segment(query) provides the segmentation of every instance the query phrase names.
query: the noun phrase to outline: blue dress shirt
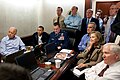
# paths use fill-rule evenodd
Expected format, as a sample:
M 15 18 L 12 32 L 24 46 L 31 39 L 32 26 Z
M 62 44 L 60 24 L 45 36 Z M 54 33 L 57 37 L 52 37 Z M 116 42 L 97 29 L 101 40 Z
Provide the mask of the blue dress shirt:
M 87 46 L 87 44 L 90 40 L 90 38 L 88 34 L 85 34 L 82 38 L 78 46 L 79 51 L 84 51 Z
M 110 39 L 111 29 L 111 25 L 115 19 L 116 16 L 114 16 L 114 17 L 110 19 L 110 25 L 108 31 L 108 33 L 105 40 L 106 40 L 106 43 L 108 43 Z
M 79 29 L 80 31 L 81 27 L 81 18 L 77 13 L 75 16 L 71 15 L 69 15 L 65 18 L 64 22 L 66 26 L 66 27 L 71 28 Z
M 25 46 L 25 45 L 20 38 L 21 37 L 16 36 L 12 39 L 8 39 L 10 38 L 8 36 L 4 37 L 1 41 L 0 48 L 0 53 L 4 56 L 6 56 L 18 51 L 21 49 L 21 50 L 26 49 Z

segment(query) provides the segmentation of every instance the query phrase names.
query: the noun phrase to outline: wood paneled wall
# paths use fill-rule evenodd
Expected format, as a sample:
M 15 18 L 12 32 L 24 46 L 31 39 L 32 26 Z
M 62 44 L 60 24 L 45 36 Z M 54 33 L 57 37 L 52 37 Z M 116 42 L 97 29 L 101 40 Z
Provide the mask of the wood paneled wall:
M 86 16 L 86 11 L 87 9 L 92 8 L 92 4 L 91 0 L 85 0 L 85 6 L 84 17 Z

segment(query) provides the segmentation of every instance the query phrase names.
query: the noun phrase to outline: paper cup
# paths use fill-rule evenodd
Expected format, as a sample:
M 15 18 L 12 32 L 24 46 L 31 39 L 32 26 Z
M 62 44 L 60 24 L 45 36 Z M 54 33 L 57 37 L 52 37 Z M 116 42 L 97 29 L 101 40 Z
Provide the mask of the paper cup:
M 56 68 L 60 68 L 61 60 L 55 60 L 55 64 Z
M 51 68 L 51 62 L 45 62 L 45 68 Z

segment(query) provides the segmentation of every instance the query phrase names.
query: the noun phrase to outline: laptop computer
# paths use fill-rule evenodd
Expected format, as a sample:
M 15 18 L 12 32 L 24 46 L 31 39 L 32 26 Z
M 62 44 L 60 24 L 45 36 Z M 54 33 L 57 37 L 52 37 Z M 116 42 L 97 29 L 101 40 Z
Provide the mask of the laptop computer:
M 21 66 L 29 70 L 31 75 L 33 79 L 34 80 L 40 80 L 40 78 L 44 80 L 48 78 L 53 72 L 53 70 L 49 71 L 47 71 L 49 70 L 45 68 L 41 68 L 39 67 L 35 58 L 34 51 L 30 51 L 32 52 L 29 52 L 25 54 L 23 54 L 15 58 L 16 59 L 16 63 Z M 49 72 L 49 75 L 43 78 L 44 77 L 40 77 L 43 75 L 47 73 Z
M 36 45 L 34 49 L 35 58 L 38 59 L 41 55 L 40 45 Z
M 45 50 L 46 54 L 48 54 L 52 53 L 56 51 L 56 48 L 55 43 L 49 43 L 45 45 Z
M 23 54 L 24 52 L 24 50 L 20 50 L 16 52 L 6 56 L 5 58 L 5 62 L 8 63 L 15 63 L 15 57 L 16 57 Z
M 58 51 L 56 48 L 56 47 L 55 43 L 47 43 L 49 44 L 45 45 L 45 52 L 48 58 L 49 59 L 55 56 L 55 55 Z M 49 55 L 50 55 L 50 56 L 49 57 Z

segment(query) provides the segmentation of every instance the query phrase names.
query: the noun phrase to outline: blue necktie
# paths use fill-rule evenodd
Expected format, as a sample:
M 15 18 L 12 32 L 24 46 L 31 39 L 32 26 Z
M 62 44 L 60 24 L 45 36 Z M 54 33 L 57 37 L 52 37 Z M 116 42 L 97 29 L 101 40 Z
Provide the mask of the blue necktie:
M 89 19 L 87 19 L 86 24 L 86 28 L 87 28 L 89 23 Z

